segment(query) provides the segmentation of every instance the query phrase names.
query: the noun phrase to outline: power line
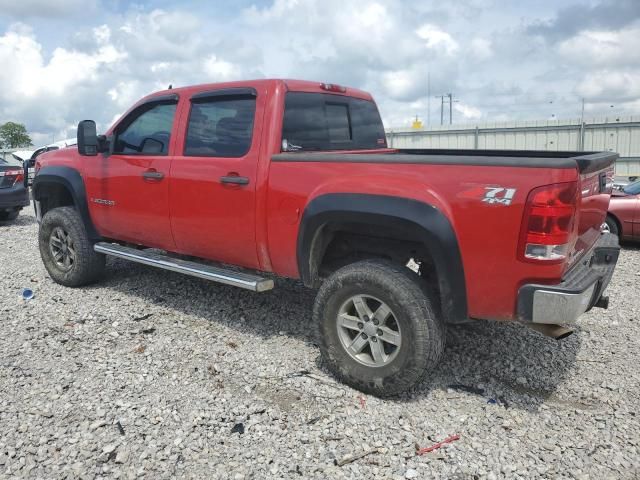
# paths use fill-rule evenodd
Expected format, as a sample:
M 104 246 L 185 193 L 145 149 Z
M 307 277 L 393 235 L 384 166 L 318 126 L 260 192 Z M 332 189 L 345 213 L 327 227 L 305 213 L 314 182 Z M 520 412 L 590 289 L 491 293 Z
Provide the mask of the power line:
M 447 93 L 447 94 L 435 96 L 435 98 L 441 98 L 441 112 L 440 121 L 441 119 L 440 125 L 444 125 L 444 111 L 445 97 L 449 105 L 449 124 L 453 124 L 453 103 L 459 101 L 453 97 L 453 93 Z

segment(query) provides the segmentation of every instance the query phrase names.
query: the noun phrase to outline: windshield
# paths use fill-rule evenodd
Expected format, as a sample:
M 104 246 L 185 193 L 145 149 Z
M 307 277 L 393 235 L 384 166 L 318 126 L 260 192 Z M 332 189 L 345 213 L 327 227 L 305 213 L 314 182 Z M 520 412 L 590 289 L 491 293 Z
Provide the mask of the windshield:
M 635 182 L 628 185 L 623 188 L 623 192 L 628 194 L 631 195 L 635 195 L 640 194 L 640 181 Z

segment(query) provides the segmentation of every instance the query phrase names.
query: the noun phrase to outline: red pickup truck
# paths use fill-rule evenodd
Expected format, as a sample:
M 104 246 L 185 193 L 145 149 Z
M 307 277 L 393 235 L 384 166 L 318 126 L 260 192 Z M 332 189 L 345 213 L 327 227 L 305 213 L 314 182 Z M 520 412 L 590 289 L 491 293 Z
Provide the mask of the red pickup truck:
M 78 127 L 78 146 L 47 153 L 37 159 L 33 192 L 39 224 L 39 244 L 43 262 L 52 278 L 65 286 L 80 286 L 99 279 L 108 255 L 260 292 L 274 288 L 274 275 L 299 279 L 318 291 L 313 313 L 322 355 L 336 377 L 363 391 L 387 396 L 410 388 L 435 369 L 444 349 L 447 325 L 478 319 L 517 321 L 557 337 L 566 333 L 556 325 L 571 323 L 592 306 L 607 307 L 608 298 L 602 295 L 613 273 L 619 250 L 617 237 L 603 228 L 610 196 L 616 153 L 506 151 L 398 150 L 388 148 L 379 112 L 369 93 L 336 85 L 292 80 L 259 80 L 168 89 L 141 99 L 103 135 L 97 135 L 94 121 L 81 121 Z

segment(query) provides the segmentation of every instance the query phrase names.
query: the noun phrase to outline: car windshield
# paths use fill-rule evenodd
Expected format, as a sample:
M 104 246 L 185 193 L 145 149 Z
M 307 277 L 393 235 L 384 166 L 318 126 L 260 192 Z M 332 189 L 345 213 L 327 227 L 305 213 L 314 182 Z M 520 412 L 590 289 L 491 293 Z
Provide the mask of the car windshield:
M 631 195 L 635 195 L 640 194 L 640 181 L 635 182 L 628 185 L 623 188 L 623 192 L 628 194 Z

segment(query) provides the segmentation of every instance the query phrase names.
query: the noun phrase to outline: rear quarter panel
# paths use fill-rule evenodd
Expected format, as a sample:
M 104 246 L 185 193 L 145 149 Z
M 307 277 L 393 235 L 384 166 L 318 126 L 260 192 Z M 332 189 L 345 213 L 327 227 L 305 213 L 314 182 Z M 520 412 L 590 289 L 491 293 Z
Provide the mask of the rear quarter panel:
M 362 193 L 410 198 L 435 206 L 449 219 L 457 235 L 464 267 L 470 317 L 503 320 L 513 319 L 518 288 L 526 282 L 553 283 L 560 281 L 564 268 L 563 264 L 539 266 L 517 260 L 517 250 L 524 205 L 528 194 L 534 188 L 542 185 L 577 180 L 577 171 L 572 169 L 530 168 L 454 165 L 391 164 L 302 162 L 271 162 L 267 206 L 268 215 L 267 232 L 269 254 L 274 272 L 285 276 L 299 277 L 296 249 L 301 217 L 307 204 L 316 197 L 328 193 Z M 516 189 L 510 204 L 482 202 L 488 187 Z

